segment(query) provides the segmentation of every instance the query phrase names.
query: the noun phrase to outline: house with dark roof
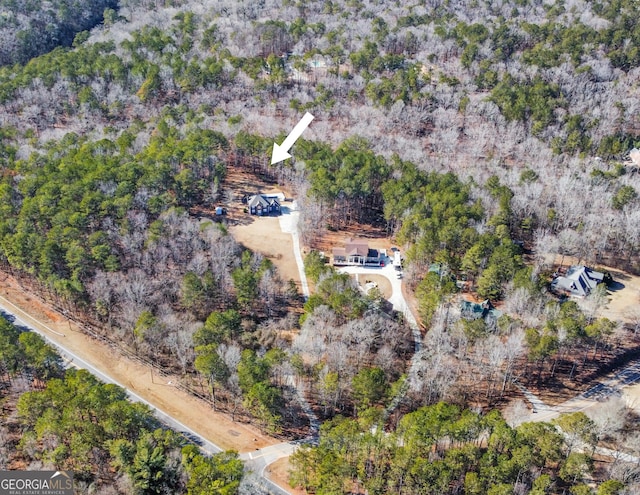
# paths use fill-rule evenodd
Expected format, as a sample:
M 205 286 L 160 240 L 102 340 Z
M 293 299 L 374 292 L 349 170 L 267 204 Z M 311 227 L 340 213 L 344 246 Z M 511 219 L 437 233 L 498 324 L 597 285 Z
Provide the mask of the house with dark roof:
M 269 195 L 256 194 L 248 198 L 247 203 L 250 215 L 255 215 L 262 216 L 274 214 L 279 215 L 281 212 L 281 206 L 278 197 Z
M 598 285 L 604 281 L 605 275 L 590 268 L 583 265 L 577 265 L 569 268 L 564 276 L 558 276 L 551 282 L 551 288 L 554 292 L 579 297 L 585 297 L 591 293 Z
M 463 299 L 460 306 L 461 316 L 468 320 L 473 320 L 481 318 L 485 319 L 492 319 L 496 321 L 501 317 L 503 313 L 495 308 L 488 299 L 480 303 L 470 301 Z
M 381 253 L 378 250 L 369 248 L 368 241 L 361 239 L 346 238 L 344 247 L 339 247 L 333 248 L 333 265 L 371 265 L 380 266 L 382 259 Z

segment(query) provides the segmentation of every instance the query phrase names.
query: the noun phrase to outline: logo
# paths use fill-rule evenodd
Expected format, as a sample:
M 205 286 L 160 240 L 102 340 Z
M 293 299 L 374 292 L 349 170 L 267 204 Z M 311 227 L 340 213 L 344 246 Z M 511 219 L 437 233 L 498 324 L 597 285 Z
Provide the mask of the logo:
M 66 471 L 0 471 L 0 495 L 73 495 L 73 473 Z

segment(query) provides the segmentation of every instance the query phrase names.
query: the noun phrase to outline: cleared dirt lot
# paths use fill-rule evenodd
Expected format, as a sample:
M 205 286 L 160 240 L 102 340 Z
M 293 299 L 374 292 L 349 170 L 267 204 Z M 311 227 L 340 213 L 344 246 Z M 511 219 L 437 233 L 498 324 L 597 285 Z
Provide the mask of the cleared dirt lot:
M 370 274 L 364 275 L 358 275 L 358 281 L 359 285 L 364 289 L 366 289 L 366 285 L 370 282 L 376 284 L 378 289 L 382 295 L 385 299 L 389 299 L 392 294 L 392 287 L 390 282 L 387 277 L 382 275 Z
M 288 483 L 290 466 L 288 457 L 277 460 L 265 468 L 265 473 L 270 479 L 293 495 L 305 495 L 308 493 L 304 490 L 291 488 Z
M 640 302 L 640 277 L 615 268 L 600 264 L 594 265 L 587 265 L 598 271 L 608 271 L 612 276 L 614 283 L 608 287 L 607 294 L 607 301 L 604 307 L 601 308 L 597 316 L 604 317 L 627 324 L 634 324 L 634 315 L 636 321 L 640 321 L 640 310 L 637 309 Z M 547 256 L 547 263 L 553 264 L 554 269 L 561 269 L 565 270 L 573 265 L 581 264 L 585 264 L 584 260 L 580 260 L 574 257 L 557 255 L 556 258 Z
M 268 216 L 262 217 L 250 215 L 247 211 L 246 204 L 241 201 L 244 196 L 255 194 L 284 194 L 286 199 L 282 204 L 283 209 L 291 206 L 291 192 L 252 173 L 239 167 L 230 166 L 224 184 L 226 201 L 220 203 L 226 208 L 227 212 L 223 219 L 234 238 L 248 249 L 260 253 L 272 261 L 276 267 L 283 281 L 294 280 L 300 290 L 300 278 L 293 250 L 293 244 L 291 234 L 282 232 L 277 216 Z
M 614 283 L 608 293 L 609 300 L 606 306 L 601 312 L 601 316 L 614 320 L 618 320 L 627 323 L 634 323 L 634 316 L 640 316 L 640 312 L 638 309 L 640 302 L 640 277 L 628 274 L 615 269 L 608 269 L 614 279 Z
M 255 217 L 245 213 L 248 218 L 245 222 L 229 226 L 229 231 L 237 241 L 254 252 L 259 252 L 272 261 L 284 282 L 293 279 L 300 289 L 300 278 L 293 251 L 292 235 L 281 231 L 278 217 Z
M 640 383 L 637 383 L 624 389 L 623 390 L 623 397 L 627 404 L 636 414 L 640 415 Z

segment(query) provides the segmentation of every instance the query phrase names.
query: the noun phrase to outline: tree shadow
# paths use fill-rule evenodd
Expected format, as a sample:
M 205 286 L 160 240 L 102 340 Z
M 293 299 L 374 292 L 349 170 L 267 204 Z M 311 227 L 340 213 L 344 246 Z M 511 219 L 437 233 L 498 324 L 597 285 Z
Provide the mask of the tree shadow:
M 256 221 L 257 217 L 253 215 L 250 215 L 247 211 L 246 213 L 242 212 L 242 213 L 232 215 L 225 218 L 225 223 L 230 226 L 239 226 L 250 225 Z
M 614 280 L 607 285 L 607 290 L 610 292 L 617 292 L 625 288 L 626 286 L 621 282 L 617 280 Z
M 15 320 L 15 316 L 4 311 L 5 310 L 0 310 L 0 317 L 4 318 L 8 322 L 11 324 L 14 324 Z

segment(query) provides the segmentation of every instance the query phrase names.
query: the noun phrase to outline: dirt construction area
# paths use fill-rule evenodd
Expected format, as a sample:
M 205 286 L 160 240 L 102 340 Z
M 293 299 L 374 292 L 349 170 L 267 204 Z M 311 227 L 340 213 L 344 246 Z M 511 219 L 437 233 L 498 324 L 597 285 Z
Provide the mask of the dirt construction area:
M 293 252 L 293 242 L 290 233 L 282 233 L 278 217 L 251 217 L 248 222 L 229 226 L 229 230 L 236 241 L 253 251 L 260 253 L 272 261 L 277 269 L 280 276 L 284 282 L 293 279 L 300 288 L 300 278 L 295 258 Z
M 277 185 L 266 181 L 249 172 L 238 167 L 230 167 L 228 175 L 224 183 L 228 200 L 223 204 L 228 214 L 224 217 L 228 228 L 235 240 L 252 251 L 260 253 L 273 262 L 281 278 L 285 282 L 294 279 L 300 291 L 301 287 L 300 277 L 293 250 L 293 243 L 291 234 L 282 232 L 278 216 L 253 216 L 248 213 L 246 204 L 241 200 L 252 194 L 284 194 L 286 199 L 282 203 L 283 211 L 291 208 L 291 193 Z
M 107 345 L 88 336 L 61 315 L 48 308 L 41 302 L 23 291 L 13 277 L 3 274 L 0 278 L 0 301 L 5 305 L 8 301 L 20 309 L 9 308 L 31 325 L 40 329 L 53 341 L 81 356 L 88 362 L 118 382 L 218 446 L 224 449 L 233 449 L 243 453 L 281 442 L 264 435 L 251 425 L 232 421 L 228 416 L 214 411 L 205 403 L 177 388 L 173 384 L 178 382 L 178 377 L 162 377 L 152 373 L 149 367 L 121 355 L 115 356 L 116 351 Z
M 614 281 L 608 292 L 608 301 L 605 307 L 601 312 L 601 316 L 631 324 L 635 324 L 640 318 L 640 312 L 638 309 L 640 306 L 640 277 L 624 273 L 614 269 L 609 269 Z

